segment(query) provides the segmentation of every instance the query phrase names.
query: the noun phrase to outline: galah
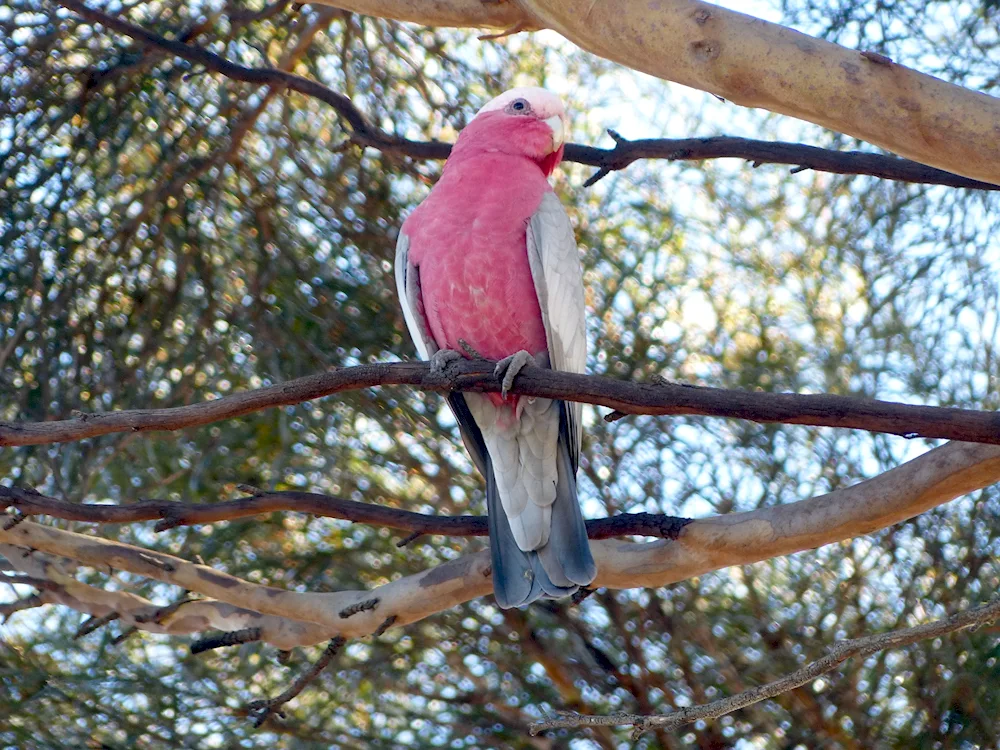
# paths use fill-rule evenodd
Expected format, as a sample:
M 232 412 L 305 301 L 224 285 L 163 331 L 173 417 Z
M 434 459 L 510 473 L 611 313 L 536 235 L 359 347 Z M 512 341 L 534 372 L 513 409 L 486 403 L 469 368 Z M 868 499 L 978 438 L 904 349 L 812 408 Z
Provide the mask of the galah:
M 542 88 L 513 88 L 486 104 L 462 131 L 436 185 L 403 224 L 397 242 L 395 274 L 405 320 L 419 355 L 440 372 L 452 359 L 473 354 L 498 361 L 495 375 L 502 380 L 502 394 L 453 393 L 448 397 L 464 442 L 487 483 L 487 503 L 494 589 L 497 602 L 503 608 L 525 605 L 537 599 L 563 597 L 594 581 L 596 571 L 577 497 L 576 476 L 580 447 L 580 404 L 517 396 L 508 392 L 518 372 L 529 363 L 564 371 L 584 372 L 586 357 L 585 305 L 581 263 L 571 224 L 547 180 L 562 158 L 567 119 L 560 99 Z

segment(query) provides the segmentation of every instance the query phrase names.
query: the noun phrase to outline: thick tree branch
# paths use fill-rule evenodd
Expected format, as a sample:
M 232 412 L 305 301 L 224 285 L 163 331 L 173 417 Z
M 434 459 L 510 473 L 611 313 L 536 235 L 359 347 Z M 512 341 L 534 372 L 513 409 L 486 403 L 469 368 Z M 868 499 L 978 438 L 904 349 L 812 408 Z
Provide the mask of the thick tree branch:
M 786 505 L 696 520 L 683 527 L 675 540 L 638 543 L 621 540 L 591 541 L 599 573 L 593 586 L 610 588 L 657 587 L 733 565 L 743 565 L 844 540 L 890 526 L 959 496 L 1000 481 L 1000 447 L 951 442 L 868 481 L 807 500 Z M 422 573 L 400 578 L 368 591 L 352 590 L 329 593 L 298 593 L 250 583 L 227 574 L 168 555 L 117 542 L 47 527 L 28 520 L 8 529 L 0 528 L 0 543 L 60 556 L 91 566 L 123 570 L 174 585 L 233 606 L 238 612 L 250 611 L 224 630 L 233 631 L 262 624 L 254 618 L 264 616 L 296 621 L 306 631 L 294 646 L 316 635 L 314 644 L 338 635 L 347 638 L 373 634 L 388 621 L 402 626 L 491 592 L 489 553 L 485 550 L 450 561 Z M 282 647 L 277 639 L 268 638 L 265 627 L 263 638 Z
M 158 520 L 156 531 L 182 526 L 220 522 L 277 511 L 292 511 L 415 532 L 419 535 L 434 534 L 463 537 L 488 535 L 486 516 L 436 516 L 386 506 L 347 500 L 323 494 L 299 491 L 262 492 L 235 500 L 203 505 L 197 505 L 160 500 L 148 500 L 128 505 L 91 504 L 85 505 L 61 500 L 21 488 L 0 486 L 0 508 L 13 507 L 26 516 L 43 515 L 70 521 L 113 524 Z M 634 535 L 673 539 L 690 520 L 661 514 L 633 513 L 586 521 L 590 539 L 603 539 Z
M 588 181 L 588 185 L 612 171 L 623 169 L 639 159 L 700 160 L 719 158 L 741 158 L 757 164 L 775 163 L 839 174 L 861 174 L 899 181 L 988 190 L 1000 189 L 997 185 L 972 179 L 904 159 L 863 152 L 840 152 L 799 144 L 730 137 L 715 137 L 680 139 L 653 139 L 630 141 L 609 130 L 616 142 L 615 148 L 605 149 L 569 143 L 565 151 L 565 160 L 596 167 L 599 171 Z M 56 0 L 87 20 L 131 37 L 143 44 L 167 52 L 235 80 L 281 89 L 287 88 L 322 101 L 332 107 L 347 123 L 350 129 L 349 138 L 355 144 L 418 159 L 445 159 L 450 152 L 451 144 L 437 141 L 413 141 L 388 134 L 370 122 L 349 98 L 315 81 L 275 68 L 257 68 L 236 64 L 205 49 L 158 35 L 122 19 L 88 7 L 79 0 Z
M 807 395 L 736 391 L 663 382 L 641 383 L 527 367 L 517 376 L 512 393 L 584 402 L 608 407 L 625 414 L 717 416 L 764 422 L 860 429 L 914 438 L 920 437 L 1000 444 L 1000 413 L 905 404 L 835 395 Z M 0 447 L 74 441 L 119 432 L 170 431 L 214 423 L 269 408 L 296 404 L 350 390 L 389 385 L 408 385 L 425 390 L 444 392 L 453 391 L 500 392 L 491 362 L 465 360 L 450 364 L 446 372 L 433 375 L 425 362 L 383 363 L 337 369 L 201 403 L 166 409 L 128 410 L 82 415 L 74 419 L 36 423 L 0 422 Z
M 364 14 L 439 26 L 517 28 L 551 28 L 587 51 L 639 71 L 705 91 L 747 107 L 758 107 L 807 121 L 863 139 L 918 162 L 983 181 L 1000 185 L 1000 100 L 915 71 L 879 56 L 853 50 L 765 21 L 698 0 L 661 0 L 629 3 L 587 2 L 582 7 L 578 0 L 511 0 L 499 3 L 476 0 L 442 0 L 431 4 L 414 0 L 322 0 L 327 4 Z
M 235 631 L 247 628 L 259 628 L 261 639 L 283 650 L 324 641 L 332 635 L 320 625 L 293 620 L 279 615 L 265 615 L 228 603 L 206 599 L 195 600 L 185 599 L 175 604 L 160 606 L 144 598 L 126 591 L 110 591 L 79 582 L 65 570 L 57 559 L 46 553 L 6 544 L 0 538 L 0 552 L 14 568 L 49 584 L 38 596 L 23 600 L 24 604 L 0 608 L 0 614 L 8 614 L 24 608 L 46 604 L 58 604 L 93 617 L 97 627 L 100 620 L 119 620 L 127 630 L 134 628 L 155 634 L 184 635 L 212 630 Z M 81 629 L 79 637 L 89 632 Z M 96 565 L 106 569 L 107 565 Z M 147 554 L 135 548 L 138 553 Z
M 634 726 L 633 739 L 648 730 L 656 728 L 669 731 L 695 722 L 712 720 L 800 687 L 831 671 L 848 659 L 855 657 L 863 658 L 887 649 L 893 649 L 990 623 L 1000 618 L 1000 598 L 987 604 L 957 613 L 944 619 L 916 626 L 854 639 L 838 641 L 829 650 L 827 655 L 777 680 L 707 704 L 678 710 L 665 715 L 646 716 L 624 713 L 615 715 L 591 716 L 576 714 L 566 714 L 531 724 L 529 731 L 533 735 L 551 729 L 593 726 Z

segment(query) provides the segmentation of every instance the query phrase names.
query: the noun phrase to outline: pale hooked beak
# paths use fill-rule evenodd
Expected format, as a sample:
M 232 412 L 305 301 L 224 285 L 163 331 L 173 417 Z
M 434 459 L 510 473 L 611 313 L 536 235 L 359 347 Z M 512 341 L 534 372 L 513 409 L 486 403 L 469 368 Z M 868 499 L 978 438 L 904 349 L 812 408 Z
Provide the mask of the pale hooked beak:
M 558 115 L 542 120 L 552 129 L 553 151 L 558 150 L 564 142 L 565 132 L 565 127 L 563 119 L 561 115 Z

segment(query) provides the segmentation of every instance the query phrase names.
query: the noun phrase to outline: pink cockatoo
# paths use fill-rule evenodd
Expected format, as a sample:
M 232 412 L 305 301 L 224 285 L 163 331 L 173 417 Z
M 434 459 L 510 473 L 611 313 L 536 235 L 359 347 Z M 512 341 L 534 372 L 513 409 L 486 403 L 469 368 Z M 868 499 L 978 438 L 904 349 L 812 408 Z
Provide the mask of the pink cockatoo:
M 407 326 L 420 356 L 440 371 L 450 360 L 471 352 L 499 361 L 496 375 L 503 378 L 503 394 L 453 393 L 448 397 L 471 457 L 486 479 L 493 582 L 497 603 L 504 608 L 525 605 L 541 597 L 563 597 L 594 581 L 596 571 L 577 497 L 576 478 L 580 446 L 580 404 L 507 394 L 516 375 L 528 363 L 582 374 L 586 359 L 585 301 L 580 258 L 569 219 L 547 180 L 562 158 L 567 119 L 559 97 L 534 87 L 513 89 L 487 103 L 461 133 L 436 186 L 402 226 L 397 243 L 396 280 Z

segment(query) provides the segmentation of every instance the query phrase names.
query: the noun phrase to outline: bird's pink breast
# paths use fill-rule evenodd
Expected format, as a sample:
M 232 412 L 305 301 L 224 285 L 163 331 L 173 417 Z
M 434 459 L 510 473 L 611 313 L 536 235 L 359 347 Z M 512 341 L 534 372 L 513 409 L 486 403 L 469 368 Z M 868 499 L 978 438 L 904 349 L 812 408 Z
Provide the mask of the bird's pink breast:
M 409 260 L 418 267 L 424 315 L 437 347 L 460 350 L 460 338 L 485 357 L 496 360 L 524 349 L 535 355 L 548 349 L 543 321 L 527 257 L 526 238 L 527 224 L 549 186 L 539 167 L 528 159 L 505 154 L 485 153 L 449 166 L 431 193 L 402 226 L 410 241 Z

